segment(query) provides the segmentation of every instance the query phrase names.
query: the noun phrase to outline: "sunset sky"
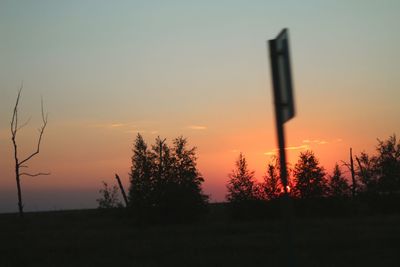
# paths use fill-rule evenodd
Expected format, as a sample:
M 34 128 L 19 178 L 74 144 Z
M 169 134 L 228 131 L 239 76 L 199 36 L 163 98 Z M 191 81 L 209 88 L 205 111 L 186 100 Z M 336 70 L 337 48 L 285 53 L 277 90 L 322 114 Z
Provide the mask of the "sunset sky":
M 17 204 L 10 126 L 13 106 L 22 80 L 24 85 L 20 107 L 20 121 L 31 118 L 28 126 L 20 130 L 18 138 L 22 156 L 34 150 L 40 119 L 40 99 L 42 95 L 49 118 L 40 153 L 29 165 L 31 171 L 49 171 L 52 175 L 32 178 L 23 176 L 23 200 L 27 211 L 95 207 L 102 180 L 115 184 L 114 173 L 119 173 L 127 188 L 134 138 L 139 131 L 150 144 L 158 135 L 169 140 L 180 135 L 187 137 L 190 145 L 198 147 L 198 166 L 205 179 L 204 189 L 214 202 L 224 200 L 227 177 L 240 151 L 244 153 L 259 180 L 277 145 L 276 141 L 269 61 L 266 41 L 275 37 L 283 27 L 289 28 L 297 116 L 286 124 L 289 163 L 294 163 L 302 150 L 312 149 L 330 174 L 335 162 L 348 159 L 348 151 L 351 146 L 355 153 L 375 151 L 376 138 L 384 139 L 394 133 L 400 134 L 400 67 L 400 1 L 158 1 L 10 1 L 0 1 L 0 212 L 16 212 Z

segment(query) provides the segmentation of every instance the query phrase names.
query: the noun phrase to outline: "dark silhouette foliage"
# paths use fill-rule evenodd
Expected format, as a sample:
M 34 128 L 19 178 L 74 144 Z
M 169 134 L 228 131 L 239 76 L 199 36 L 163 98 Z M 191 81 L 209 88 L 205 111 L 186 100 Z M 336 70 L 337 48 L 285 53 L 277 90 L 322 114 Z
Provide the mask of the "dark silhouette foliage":
M 172 184 L 178 198 L 173 199 L 177 202 L 175 206 L 183 210 L 192 210 L 192 212 L 197 213 L 204 209 L 209 197 L 202 192 L 202 184 L 204 179 L 197 169 L 197 163 L 196 148 L 194 147 L 187 149 L 187 138 L 179 137 L 173 140 L 173 146 L 171 158 L 172 158 L 172 165 L 171 163 L 173 177 Z
M 132 164 L 130 179 L 129 200 L 130 206 L 139 220 L 166 221 L 185 221 L 195 219 L 205 211 L 208 200 L 208 196 L 203 193 L 202 186 L 204 179 L 197 169 L 196 156 L 196 148 L 187 148 L 187 140 L 182 137 L 175 138 L 171 148 L 162 140 L 158 137 L 150 151 L 142 136 L 138 133 L 133 151 Z
M 132 160 L 132 165 L 130 175 L 130 184 L 128 196 L 129 201 L 129 205 L 133 206 L 139 211 L 153 206 L 153 184 L 155 183 L 153 174 L 154 170 L 153 163 L 153 159 L 152 155 L 148 149 L 146 144 L 142 136 L 138 133 L 134 146 Z
M 395 134 L 384 141 L 379 140 L 376 148 L 377 154 L 369 155 L 364 152 L 355 157 L 354 164 L 352 164 L 353 155 L 350 148 L 350 163 L 342 162 L 349 170 L 349 176 L 354 172 L 354 179 L 357 185 L 354 192 L 347 179 L 343 174 L 338 164 L 335 164 L 332 174 L 327 176 L 325 170 L 311 150 L 300 153 L 298 161 L 293 168 L 289 169 L 291 179 L 289 179 L 289 193 L 292 198 L 294 214 L 300 217 L 311 217 L 316 216 L 321 217 L 387 214 L 400 213 L 399 203 L 400 195 L 400 144 L 397 140 Z M 279 162 L 275 161 L 268 163 L 262 183 L 256 183 L 254 176 L 254 172 L 249 170 L 245 157 L 241 153 L 235 164 L 235 169 L 229 174 L 227 201 L 230 214 L 234 219 L 248 219 L 275 218 L 281 216 L 282 196 L 282 187 L 279 177 Z
M 334 167 L 332 176 L 329 177 L 329 181 L 328 186 L 329 196 L 337 198 L 348 197 L 349 197 L 351 193 L 351 189 L 345 177 L 343 177 L 342 173 L 338 164 L 336 163 Z
M 115 184 L 111 187 L 105 182 L 103 180 L 103 188 L 100 189 L 99 192 L 101 196 L 96 200 L 98 204 L 98 208 L 101 209 L 105 209 L 122 207 L 122 203 L 120 201 L 118 197 L 118 188 Z
M 326 196 L 327 190 L 327 184 L 325 176 L 325 172 L 324 168 L 320 165 L 318 160 L 312 151 L 306 151 L 301 153 L 300 154 L 299 159 L 294 168 L 293 173 L 295 185 L 293 189 L 295 196 L 302 198 L 318 198 Z
M 270 200 L 276 199 L 277 198 L 281 195 L 283 190 L 282 187 L 279 174 L 279 164 L 277 159 L 274 159 L 274 161 L 267 164 L 267 169 L 265 174 L 263 178 L 264 181 L 260 184 L 261 192 L 261 199 Z
M 236 202 L 251 201 L 256 199 L 256 185 L 254 175 L 254 171 L 249 171 L 247 163 L 245 157 L 241 152 L 235 164 L 235 167 L 228 176 L 229 180 L 227 186 L 228 192 L 226 196 L 227 200 L 232 203 Z
M 392 194 L 396 193 L 399 194 L 400 192 L 400 142 L 397 142 L 396 135 L 392 135 L 386 140 L 382 141 L 378 139 L 378 144 L 377 148 L 378 154 L 375 160 L 376 168 L 379 184 L 378 189 L 381 193 Z
M 244 220 L 265 218 L 268 213 L 265 213 L 267 204 L 263 199 L 263 190 L 261 185 L 256 183 L 254 176 L 254 171 L 250 171 L 248 167 L 247 162 L 244 155 L 241 152 L 235 163 L 235 168 L 228 175 L 229 178 L 227 186 L 228 194 L 227 192 L 226 198 L 228 201 L 228 207 L 230 215 L 233 219 Z
M 358 187 L 358 193 L 367 194 L 374 194 L 378 193 L 378 183 L 379 183 L 377 174 L 376 163 L 376 156 L 369 156 L 367 153 L 363 152 L 360 155 L 356 157 L 357 166 L 356 169 L 356 173 L 358 181 L 359 186 Z
M 364 152 L 361 153 L 360 156 L 356 157 L 357 163 L 357 168 L 356 172 L 358 180 L 361 185 L 359 193 L 365 195 L 400 194 L 400 142 L 398 142 L 395 135 L 391 135 L 388 139 L 383 141 L 378 139 L 378 144 L 376 148 L 377 154 L 371 156 Z

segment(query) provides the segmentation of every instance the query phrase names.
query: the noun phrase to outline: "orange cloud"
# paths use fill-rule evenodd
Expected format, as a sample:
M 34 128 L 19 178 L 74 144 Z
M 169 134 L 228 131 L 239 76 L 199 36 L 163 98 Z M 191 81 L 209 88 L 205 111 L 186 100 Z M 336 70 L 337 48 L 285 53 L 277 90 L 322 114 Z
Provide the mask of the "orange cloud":
M 298 150 L 305 149 L 309 149 L 309 145 L 301 145 L 299 146 L 292 146 L 284 148 L 287 150 Z
M 156 130 L 146 130 L 136 129 L 133 129 L 125 131 L 127 133 L 139 133 L 143 134 L 148 133 L 153 135 L 158 133 L 158 131 Z
M 101 123 L 99 124 L 89 124 L 88 127 L 99 128 L 119 128 L 133 125 L 129 123 L 105 123 L 101 124 Z
M 114 128 L 116 127 L 120 127 L 125 126 L 128 124 L 120 123 L 113 123 L 109 126 Z
M 285 150 L 305 150 L 310 148 L 309 145 L 301 145 L 299 146 L 293 146 L 285 147 Z M 275 149 L 264 153 L 264 155 L 276 155 L 279 150 L 277 149 Z
M 312 140 L 308 139 L 306 139 L 302 141 L 303 143 L 310 144 L 321 144 L 321 145 L 329 143 L 325 140 L 317 139 Z
M 206 130 L 207 128 L 206 126 L 196 125 L 191 125 L 189 126 L 186 127 L 193 130 Z

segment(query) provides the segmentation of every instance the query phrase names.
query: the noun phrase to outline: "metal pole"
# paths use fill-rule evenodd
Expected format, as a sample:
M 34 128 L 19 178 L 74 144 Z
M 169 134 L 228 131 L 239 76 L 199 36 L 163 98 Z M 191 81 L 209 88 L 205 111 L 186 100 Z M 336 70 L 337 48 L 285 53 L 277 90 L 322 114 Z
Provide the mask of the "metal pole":
M 286 160 L 284 130 L 283 120 L 281 111 L 284 104 L 279 102 L 279 96 L 281 88 L 279 82 L 278 65 L 277 61 L 278 51 L 276 51 L 276 40 L 269 40 L 269 46 L 271 59 L 271 67 L 273 79 L 274 104 L 275 108 L 276 125 L 278 141 L 280 161 L 280 175 L 282 183 L 284 187 L 284 191 L 286 196 L 288 193 L 287 186 L 288 184 L 287 177 Z
M 276 40 L 269 40 L 270 57 L 271 65 L 272 76 L 275 107 L 276 124 L 278 141 L 279 150 L 280 166 L 280 175 L 283 187 L 284 187 L 284 192 L 282 212 L 283 214 L 285 224 L 284 235 L 286 242 L 287 248 L 286 246 L 287 252 L 284 248 L 287 264 L 287 266 L 294 266 L 294 251 L 293 242 L 292 219 L 292 211 L 290 199 L 288 191 L 288 184 L 286 162 L 285 143 L 284 128 L 284 124 L 282 116 L 282 107 L 287 103 L 282 103 L 278 100 L 280 99 L 279 95 L 281 90 L 279 82 L 278 66 L 277 57 L 279 56 L 279 52 L 276 49 Z

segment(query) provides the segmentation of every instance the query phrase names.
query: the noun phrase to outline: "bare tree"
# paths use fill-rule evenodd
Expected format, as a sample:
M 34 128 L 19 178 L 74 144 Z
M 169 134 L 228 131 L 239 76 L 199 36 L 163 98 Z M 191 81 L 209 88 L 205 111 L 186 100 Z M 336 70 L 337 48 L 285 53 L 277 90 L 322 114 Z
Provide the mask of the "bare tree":
M 358 186 L 356 182 L 355 175 L 354 164 L 352 152 L 352 148 L 350 148 L 350 163 L 344 162 L 346 161 L 341 161 L 343 165 L 347 167 L 349 170 L 351 174 L 352 183 L 351 188 L 352 197 L 354 198 L 356 194 L 356 191 Z
M 11 123 L 11 137 L 14 149 L 15 169 L 18 197 L 18 204 L 19 212 L 20 216 L 23 216 L 23 205 L 22 201 L 21 180 L 21 176 L 27 176 L 34 177 L 42 175 L 49 175 L 50 173 L 39 172 L 37 173 L 21 172 L 21 168 L 28 168 L 27 162 L 40 152 L 40 147 L 44 131 L 47 125 L 47 114 L 44 113 L 43 104 L 43 100 L 41 100 L 41 109 L 42 125 L 38 130 L 39 134 L 37 143 L 36 150 L 21 160 L 18 157 L 18 148 L 16 139 L 18 131 L 29 123 L 29 119 L 19 127 L 18 122 L 18 107 L 21 96 L 23 86 L 22 84 L 19 90 L 14 108 Z
M 127 208 L 129 203 L 124 189 L 124 188 L 121 182 L 120 178 L 118 174 L 115 174 L 115 177 L 117 181 L 122 195 L 125 203 L 125 205 Z

